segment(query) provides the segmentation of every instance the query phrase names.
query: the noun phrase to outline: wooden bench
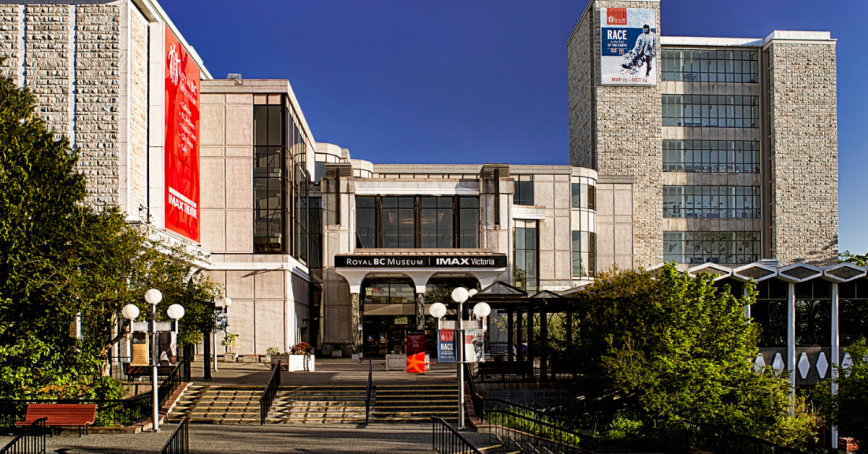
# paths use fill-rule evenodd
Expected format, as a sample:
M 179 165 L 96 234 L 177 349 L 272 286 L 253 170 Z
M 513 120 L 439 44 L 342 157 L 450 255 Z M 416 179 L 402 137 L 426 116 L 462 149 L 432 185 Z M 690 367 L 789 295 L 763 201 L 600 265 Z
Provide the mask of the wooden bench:
M 16 422 L 16 425 L 24 425 L 28 426 L 40 418 L 47 418 L 45 426 L 79 426 L 79 434 L 81 437 L 81 428 L 84 427 L 86 432 L 89 426 L 94 424 L 97 404 L 28 404 L 26 412 L 26 419 L 20 422 Z
M 479 376 L 483 382 L 485 375 L 495 375 L 500 374 L 502 380 L 505 380 L 505 374 L 516 375 L 521 375 L 524 379 L 533 374 L 532 364 L 528 361 L 517 361 L 511 362 L 508 361 L 504 362 L 491 362 L 479 363 L 478 366 Z

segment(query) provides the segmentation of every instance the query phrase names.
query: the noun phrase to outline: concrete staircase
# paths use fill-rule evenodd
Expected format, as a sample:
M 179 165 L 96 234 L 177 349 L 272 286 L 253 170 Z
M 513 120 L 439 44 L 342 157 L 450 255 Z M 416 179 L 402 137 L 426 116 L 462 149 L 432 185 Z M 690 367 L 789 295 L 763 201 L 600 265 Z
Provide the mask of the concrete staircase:
M 365 422 L 365 386 L 301 386 L 297 387 L 284 387 L 279 390 L 266 423 L 325 423 L 329 424 L 344 423 L 361 424 Z
M 259 399 L 262 393 L 262 387 L 246 386 L 220 386 L 191 384 L 172 410 L 167 419 L 170 423 L 178 423 L 185 416 L 190 416 L 190 423 L 207 424 L 260 424 L 260 412 Z
M 425 422 L 430 421 L 430 416 L 438 416 L 447 421 L 456 422 L 458 417 L 458 393 L 456 385 L 377 385 L 375 395 L 376 399 L 373 409 L 372 422 Z

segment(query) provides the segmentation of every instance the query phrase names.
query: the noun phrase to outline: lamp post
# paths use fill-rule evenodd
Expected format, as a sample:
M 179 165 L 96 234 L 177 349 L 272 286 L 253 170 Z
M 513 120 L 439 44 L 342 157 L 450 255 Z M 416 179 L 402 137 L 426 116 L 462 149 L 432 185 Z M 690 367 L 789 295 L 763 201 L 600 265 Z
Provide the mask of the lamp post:
M 458 374 L 458 392 L 459 396 L 458 413 L 458 430 L 464 430 L 464 367 L 464 351 L 463 318 L 463 303 L 468 299 L 469 295 L 468 290 L 462 287 L 458 287 L 453 290 L 451 295 L 453 300 L 458 303 L 457 321 L 458 319 L 457 331 L 459 336 L 457 362 Z
M 232 305 L 232 299 L 227 297 L 221 299 L 215 300 L 215 305 L 219 310 L 218 316 L 225 313 L 225 311 L 228 311 L 228 307 Z M 213 346 L 213 356 L 214 360 L 213 363 L 215 372 L 219 372 L 217 364 L 216 339 L 217 330 L 212 332 Z

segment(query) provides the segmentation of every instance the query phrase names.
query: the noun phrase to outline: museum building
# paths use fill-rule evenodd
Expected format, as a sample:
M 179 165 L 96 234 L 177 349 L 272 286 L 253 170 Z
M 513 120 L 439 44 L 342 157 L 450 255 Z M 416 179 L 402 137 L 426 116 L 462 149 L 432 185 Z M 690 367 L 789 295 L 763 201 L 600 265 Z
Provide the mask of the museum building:
M 304 340 L 326 355 L 360 353 L 374 357 L 402 348 L 406 330 L 423 328 L 431 335 L 436 323 L 427 310 L 433 302 L 450 303 L 449 291 L 458 285 L 483 291 L 499 281 L 532 295 L 543 289 L 564 294 L 579 291 L 606 269 L 657 268 L 668 260 L 693 273 L 709 272 L 738 291 L 749 280 L 759 281 L 760 299 L 749 312 L 764 329 L 759 363 L 800 372 L 804 383 L 829 374 L 829 364 L 843 361 L 839 347 L 867 331 L 863 321 L 848 316 L 868 298 L 865 268 L 837 264 L 837 142 L 835 43 L 828 32 L 775 31 L 763 39 L 672 37 L 660 33 L 659 1 L 591 1 L 567 40 L 569 141 L 563 165 L 457 164 L 382 164 L 351 158 L 349 149 L 316 140 L 287 79 L 249 80 L 236 73 L 216 80 L 155 0 L 0 2 L 0 52 L 9 55 L 2 70 L 38 95 L 40 115 L 79 150 L 92 205 L 119 205 L 131 223 L 151 223 L 164 237 L 202 252 L 202 272 L 221 285 L 234 303 L 228 311 L 230 331 L 239 333 L 239 354 L 263 354 L 271 346 L 283 351 Z M 491 350 L 506 349 L 506 335 L 489 323 Z

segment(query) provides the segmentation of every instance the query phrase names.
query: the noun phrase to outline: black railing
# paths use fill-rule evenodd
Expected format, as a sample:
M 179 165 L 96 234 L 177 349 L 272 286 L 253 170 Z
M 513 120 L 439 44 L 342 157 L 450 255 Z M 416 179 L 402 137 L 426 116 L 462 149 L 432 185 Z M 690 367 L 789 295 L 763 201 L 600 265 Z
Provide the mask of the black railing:
M 483 418 L 484 411 L 483 406 L 483 400 L 482 396 L 477 393 L 474 382 L 469 365 L 465 363 L 463 366 L 465 370 L 465 375 L 464 373 L 465 380 L 468 384 L 472 402 L 473 407 L 475 415 L 479 418 Z
M 45 423 L 48 418 L 40 418 L 35 421 L 22 432 L 0 450 L 0 454 L 42 454 L 46 452 L 45 429 Z
M 432 451 L 436 453 L 447 454 L 466 454 L 468 453 L 481 454 L 483 453 L 460 433 L 440 417 L 432 416 Z
M 189 454 L 189 416 L 185 416 L 173 433 L 171 437 L 165 444 L 159 454 Z
M 373 388 L 372 383 L 372 362 L 373 361 L 369 360 L 369 370 L 365 398 L 365 411 L 366 409 L 365 418 L 365 424 L 369 424 L 370 414 L 370 406 Z
M 553 423 L 533 418 L 527 414 L 520 414 L 516 412 L 500 409 L 490 409 L 486 414 L 489 424 L 489 442 L 495 442 L 519 449 L 523 446 L 530 445 L 535 447 L 537 451 L 544 452 L 542 448 L 562 454 L 575 454 L 589 452 L 581 447 L 582 435 Z
M 803 451 L 793 448 L 786 447 L 752 436 L 737 433 L 723 427 L 690 421 L 686 421 L 690 438 L 690 446 L 720 454 L 808 454 Z
M 187 360 L 185 359 L 176 365 L 168 376 L 160 385 L 158 391 L 160 402 L 160 409 L 168 402 L 168 398 L 180 387 L 183 382 L 189 381 L 189 376 L 185 378 L 184 376 L 187 369 L 186 364 Z
M 27 407 L 30 404 L 97 404 L 95 426 L 112 426 L 127 425 L 143 421 L 151 416 L 152 396 L 149 392 L 129 399 L 110 400 L 88 399 L 34 399 L 6 400 L 0 401 L 0 427 L 13 427 L 17 421 L 25 420 Z
M 279 360 L 275 365 L 268 383 L 265 388 L 262 395 L 259 400 L 260 404 L 260 422 L 263 426 L 270 410 L 280 385 L 281 379 L 281 365 L 282 361 Z

